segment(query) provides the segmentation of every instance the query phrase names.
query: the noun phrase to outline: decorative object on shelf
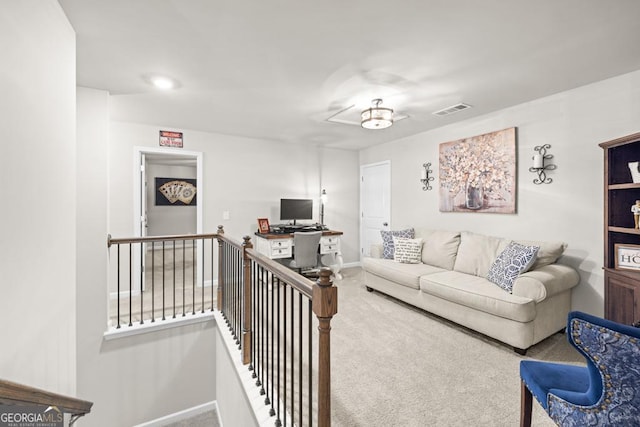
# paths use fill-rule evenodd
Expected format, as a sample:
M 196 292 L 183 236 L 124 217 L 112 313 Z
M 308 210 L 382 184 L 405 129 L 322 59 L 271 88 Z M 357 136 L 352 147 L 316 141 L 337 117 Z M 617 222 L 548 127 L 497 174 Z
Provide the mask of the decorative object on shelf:
M 628 165 L 629 168 L 631 173 L 633 183 L 640 183 L 640 164 L 639 160 L 634 162 L 629 162 Z
M 533 162 L 533 166 L 529 168 L 529 171 L 537 173 L 538 177 L 532 181 L 536 184 L 541 184 L 543 183 L 548 184 L 552 182 L 552 178 L 547 178 L 545 170 L 555 170 L 557 166 L 552 164 L 546 164 L 546 161 L 552 159 L 554 155 L 547 154 L 547 150 L 552 147 L 548 144 L 543 145 L 534 147 L 534 149 L 537 153 L 532 158 Z
M 320 207 L 321 205 L 320 216 L 320 224 L 325 226 L 324 221 L 324 209 L 326 202 L 327 204 L 328 197 L 325 189 L 322 189 L 321 196 L 321 202 Z
M 498 131 L 445 143 L 441 143 L 439 147 L 440 212 L 516 213 L 516 127 Z
M 258 223 L 258 232 L 261 234 L 265 234 L 270 232 L 270 227 L 269 222 L 267 218 L 259 218 L 257 219 Z
M 381 107 L 382 99 L 372 99 L 372 106 L 369 108 L 362 111 L 361 116 L 361 126 L 366 129 L 384 129 L 390 127 L 393 123 L 393 109 Z
M 615 258 L 615 269 L 622 269 L 629 270 L 640 271 L 640 245 L 626 244 L 614 244 Z
M 434 188 L 428 183 L 435 179 L 434 177 L 430 175 L 434 172 L 430 169 L 432 163 L 428 162 L 430 163 L 425 163 L 422 165 L 423 169 L 421 173 L 421 177 L 420 181 L 423 185 L 423 191 L 431 190 Z
M 632 205 L 631 210 L 634 216 L 634 228 L 639 230 L 640 226 L 640 200 L 636 200 L 634 205 Z

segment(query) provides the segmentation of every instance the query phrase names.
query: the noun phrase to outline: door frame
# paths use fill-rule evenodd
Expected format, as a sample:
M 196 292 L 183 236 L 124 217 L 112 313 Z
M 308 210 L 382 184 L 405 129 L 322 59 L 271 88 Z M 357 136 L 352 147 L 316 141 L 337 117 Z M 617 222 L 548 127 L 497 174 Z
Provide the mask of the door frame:
M 142 199 L 144 188 L 144 184 L 141 171 L 142 163 L 145 155 L 149 154 L 164 155 L 175 157 L 184 157 L 195 158 L 196 162 L 196 173 L 198 200 L 196 207 L 196 234 L 203 234 L 203 208 L 204 202 L 203 197 L 199 197 L 204 193 L 203 166 L 203 152 L 188 151 L 172 148 L 137 146 L 133 146 L 133 236 L 138 237 L 143 237 L 141 224 L 147 220 L 142 211 L 143 207 Z M 134 289 L 141 289 L 140 285 L 140 267 L 144 260 L 140 260 L 140 251 L 133 251 L 133 267 Z M 197 240 L 197 259 L 202 259 L 202 240 Z M 202 269 L 198 268 L 197 275 L 197 283 L 202 283 Z

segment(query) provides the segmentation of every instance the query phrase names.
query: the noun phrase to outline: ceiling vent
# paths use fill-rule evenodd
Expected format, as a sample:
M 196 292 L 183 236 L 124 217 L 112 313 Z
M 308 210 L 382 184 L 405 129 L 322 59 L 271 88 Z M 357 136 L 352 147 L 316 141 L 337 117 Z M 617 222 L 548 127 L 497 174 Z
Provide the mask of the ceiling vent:
M 437 116 L 444 116 L 459 112 L 466 109 L 471 108 L 471 106 L 467 104 L 461 103 L 459 103 L 452 106 L 431 113 Z

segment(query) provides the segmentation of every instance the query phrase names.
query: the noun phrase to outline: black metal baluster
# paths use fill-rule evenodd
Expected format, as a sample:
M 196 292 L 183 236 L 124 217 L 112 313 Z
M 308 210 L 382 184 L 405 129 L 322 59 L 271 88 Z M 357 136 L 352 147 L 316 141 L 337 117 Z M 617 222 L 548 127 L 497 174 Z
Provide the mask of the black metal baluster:
M 241 339 L 242 328 L 241 324 L 243 304 L 242 303 L 242 289 L 243 265 L 243 259 L 242 250 L 236 250 L 237 258 L 237 262 L 236 267 L 237 279 L 235 283 L 236 297 L 236 315 L 235 319 L 237 335 L 237 343 L 239 350 L 241 347 Z
M 151 322 L 155 322 L 155 241 L 152 241 L 152 248 L 151 252 L 152 264 L 151 272 L 152 278 L 151 277 L 152 297 L 152 301 Z
M 238 308 L 239 304 L 238 295 L 238 284 L 237 286 L 238 278 L 238 253 L 237 249 L 234 250 L 233 281 L 233 289 L 232 287 L 233 295 L 233 302 L 232 321 L 233 335 L 235 339 L 235 343 L 239 346 L 238 327 L 237 318 L 238 320 Z
M 275 292 L 273 287 L 277 285 L 275 281 L 279 280 L 272 275 L 272 286 L 270 294 L 271 294 L 271 318 L 270 322 L 271 326 L 270 356 L 270 387 L 271 407 L 269 412 L 271 416 L 275 416 L 275 410 L 273 405 L 273 401 L 275 397 L 274 390 L 274 375 L 275 367 L 274 360 L 275 346 L 274 341 L 275 317 L 274 302 Z
M 254 309 L 256 301 L 255 300 L 255 289 L 257 265 L 252 259 L 251 262 L 251 274 L 250 288 L 251 296 L 251 304 L 249 308 L 252 314 L 251 319 L 251 337 L 250 346 L 251 344 L 250 353 L 250 362 L 248 368 L 252 373 L 252 378 L 255 378 L 255 371 L 254 367 L 255 359 L 255 338 L 256 334 L 255 319 L 255 309 Z
M 214 301 L 215 299 L 215 295 L 213 291 L 213 278 L 215 277 L 213 274 L 213 267 L 214 261 L 213 263 L 214 244 L 214 240 L 212 236 L 211 241 L 211 311 L 214 311 L 215 307 Z M 220 268 L 220 266 L 217 267 Z
M 144 244 L 142 241 L 140 244 L 140 324 L 144 324 L 144 305 L 143 301 L 144 285 L 144 269 L 145 263 L 143 258 L 144 254 Z
M 120 269 L 120 244 L 117 244 L 117 293 L 116 297 L 117 301 L 117 324 L 116 329 L 119 329 L 121 325 L 120 324 Z
M 186 240 L 183 240 L 182 243 L 182 295 L 182 316 L 185 317 L 186 315 L 185 310 L 186 294 L 185 296 L 186 284 L 185 278 L 186 266 Z
M 295 299 L 294 288 L 292 285 L 290 288 L 291 292 L 290 299 L 290 315 L 291 325 L 290 340 L 291 346 L 290 350 L 291 368 L 291 405 L 292 427 L 295 423 L 295 332 L 294 311 Z
M 298 345 L 299 343 L 298 352 L 298 361 L 299 389 L 298 393 L 299 403 L 299 419 L 302 426 L 304 409 L 303 411 L 303 395 L 302 391 L 303 385 L 303 363 L 302 365 L 303 357 L 303 320 L 302 313 L 303 309 L 302 300 L 302 294 L 298 291 L 299 318 L 298 321 L 299 328 L 298 333 Z
M 312 335 L 313 329 L 312 325 L 313 321 L 312 316 L 312 300 L 308 298 L 308 377 L 308 388 L 309 398 L 308 402 L 309 406 L 309 427 L 312 427 L 313 423 L 313 380 L 312 376 L 313 368 L 313 342 Z
M 204 282 L 205 262 L 205 258 L 204 253 L 205 251 L 204 238 L 200 240 L 202 240 L 202 257 L 201 264 L 202 262 L 201 270 L 202 274 L 201 283 L 202 300 L 201 298 L 202 304 L 201 313 L 205 313 L 204 306 L 204 300 L 205 302 L 204 293 Z
M 197 241 L 193 240 L 192 249 L 192 258 L 193 262 L 192 275 L 192 315 L 195 315 L 195 296 L 196 288 L 195 290 L 196 282 L 196 269 L 197 265 L 196 250 L 196 242 Z
M 283 335 L 284 339 L 283 352 L 283 399 L 282 397 L 284 417 L 282 417 L 284 421 L 283 425 L 286 427 L 286 413 L 287 391 L 287 292 L 288 284 L 284 282 L 283 297 Z
M 276 334 L 277 338 L 275 351 L 276 349 L 277 358 L 275 368 L 275 373 L 277 381 L 275 391 L 279 398 L 280 391 L 280 280 L 279 277 L 276 281 L 276 285 L 277 287 L 275 291 L 276 295 L 276 308 L 275 312 L 276 320 Z M 276 412 L 277 418 L 275 423 L 276 427 L 280 427 L 282 424 L 280 418 L 280 399 L 278 398 L 276 401 Z M 275 393 L 273 397 L 275 398 Z
M 132 280 L 132 243 L 129 243 L 129 324 L 128 326 L 132 327 L 132 289 L 133 285 Z
M 265 358 L 265 319 L 266 314 L 265 305 L 265 281 L 266 274 L 263 268 L 262 274 L 263 280 L 261 287 L 260 305 L 262 309 L 260 319 L 261 317 L 261 336 L 260 359 L 260 380 L 258 385 L 261 387 L 260 394 L 263 395 L 266 393 L 264 386 Z
M 162 244 L 162 321 L 166 320 L 165 315 L 165 242 L 163 239 Z
M 173 314 L 172 318 L 176 319 L 176 269 L 175 271 L 176 263 L 176 243 L 174 239 L 173 241 L 172 248 L 173 256 L 173 260 L 172 264 L 173 268 L 173 283 L 172 298 Z

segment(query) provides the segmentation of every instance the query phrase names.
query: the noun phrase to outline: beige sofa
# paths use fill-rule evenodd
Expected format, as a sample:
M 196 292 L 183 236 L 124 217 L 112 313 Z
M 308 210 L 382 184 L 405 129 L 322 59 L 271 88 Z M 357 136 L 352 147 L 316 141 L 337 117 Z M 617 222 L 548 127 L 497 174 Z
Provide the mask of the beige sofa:
M 579 283 L 579 275 L 573 268 L 556 262 L 566 248 L 566 244 L 557 242 L 517 241 L 522 244 L 540 246 L 535 261 L 529 270 L 516 276 L 511 293 L 486 279 L 487 273 L 496 259 L 512 240 L 467 232 L 443 231 L 415 228 L 415 237 L 422 239 L 421 263 L 410 264 L 382 258 L 382 244 L 373 246 L 370 257 L 365 257 L 362 263 L 365 274 L 365 285 L 369 291 L 376 290 L 510 345 L 520 354 L 524 354 L 528 348 L 564 328 L 568 313 L 571 309 L 571 289 Z

